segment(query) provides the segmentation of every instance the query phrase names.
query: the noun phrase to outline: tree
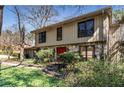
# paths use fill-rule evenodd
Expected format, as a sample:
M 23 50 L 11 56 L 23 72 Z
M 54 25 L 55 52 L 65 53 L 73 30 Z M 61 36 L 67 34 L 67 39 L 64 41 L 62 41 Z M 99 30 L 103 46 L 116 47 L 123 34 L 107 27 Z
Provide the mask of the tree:
M 12 29 L 10 29 L 14 26 L 8 28 L 4 31 L 2 31 L 0 39 L 0 49 L 4 51 L 3 52 L 8 54 L 8 60 L 13 52 L 14 51 L 19 51 L 19 43 L 20 39 L 19 36 L 19 32 L 17 32 Z
M 23 8 L 19 6 L 13 6 L 13 9 L 8 9 L 15 14 L 16 19 L 17 23 L 16 24 L 17 28 L 16 29 L 18 33 L 19 31 L 19 34 L 17 33 L 19 36 L 20 41 L 15 43 L 18 43 L 20 46 L 20 61 L 23 61 L 24 57 L 24 47 L 25 43 L 29 43 L 27 44 L 31 43 L 29 44 L 33 43 L 33 39 L 35 39 L 31 36 L 34 36 L 28 33 L 26 35 L 25 23 L 26 22 L 27 22 L 31 25 L 37 29 L 43 27 L 51 17 L 55 16 L 55 14 L 56 14 L 54 9 L 53 6 L 30 6 L 26 7 L 28 6 L 25 7 Z M 24 9 L 23 11 L 24 8 L 27 10 L 27 13 L 24 13 Z M 19 37 L 13 37 L 15 39 Z M 28 41 L 29 40 L 31 41 Z
M 25 21 L 29 23 L 33 28 L 38 29 L 39 29 L 47 25 L 47 23 L 51 21 L 51 18 L 57 15 L 57 12 L 54 8 L 54 6 L 50 6 L 49 4 L 49 6 L 45 5 L 41 6 L 30 6 L 26 7 L 27 13 L 24 15 Z
M 12 31 L 8 30 L 6 30 L 6 37 L 5 35 L 6 39 L 5 37 L 4 42 L 6 45 L 4 47 L 6 51 L 6 52 L 8 55 L 8 59 L 10 59 L 10 57 L 13 51 L 13 42 L 12 37 L 13 39 L 13 35 Z
M 35 38 L 33 34 L 29 32 L 28 31 L 25 35 L 25 44 L 32 46 L 34 45 L 34 42 Z
M 115 23 L 123 23 L 124 21 L 124 9 L 122 8 L 119 9 L 114 11 L 113 12 L 113 19 Z
M 20 9 L 16 6 L 14 6 L 14 9 L 17 20 L 18 31 L 20 32 L 20 61 L 22 62 L 24 59 L 24 51 L 25 37 L 25 28 L 23 20 L 22 22 L 23 18 L 22 20 L 22 15 Z

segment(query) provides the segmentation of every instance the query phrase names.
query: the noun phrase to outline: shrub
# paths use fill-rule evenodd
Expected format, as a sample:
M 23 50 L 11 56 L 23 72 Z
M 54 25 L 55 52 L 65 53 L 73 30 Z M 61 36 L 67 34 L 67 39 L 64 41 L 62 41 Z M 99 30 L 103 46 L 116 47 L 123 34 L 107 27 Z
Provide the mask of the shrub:
M 70 74 L 68 74 L 68 75 L 65 79 L 65 85 L 68 86 L 79 87 L 83 86 L 88 87 L 97 87 L 95 86 L 104 87 L 122 86 L 124 85 L 124 81 L 123 76 L 124 78 L 123 72 L 124 72 L 123 68 L 124 64 L 123 63 L 119 64 L 121 63 L 115 64 L 109 64 L 106 62 L 100 61 L 98 62 L 77 62 L 75 65 L 76 72 L 74 71 L 70 72 Z
M 19 58 L 20 53 L 13 52 L 12 56 Z
M 60 55 L 60 59 L 62 59 L 65 64 L 68 64 L 67 68 L 64 69 L 66 73 L 67 76 L 73 69 L 74 71 L 75 65 L 75 63 L 79 61 L 80 59 L 79 53 L 71 52 L 66 52 Z
M 53 61 L 50 59 L 53 59 L 53 54 L 54 54 L 52 49 L 47 49 L 45 50 L 41 50 L 36 53 L 36 55 L 38 58 L 39 59 L 35 61 L 38 61 L 35 63 L 48 62 Z
M 76 61 L 80 61 L 81 59 L 81 55 L 80 57 L 79 53 L 74 53 L 74 58 Z
M 60 57 L 64 62 L 69 63 L 73 63 L 71 62 L 76 61 L 80 60 L 80 58 L 79 53 L 70 52 L 66 52 L 62 54 L 61 53 Z
M 74 59 L 74 53 L 70 52 L 66 52 L 62 54 L 61 53 L 60 57 L 64 62 L 71 63 Z
M 0 54 L 3 54 L 3 52 L 4 51 L 0 50 Z

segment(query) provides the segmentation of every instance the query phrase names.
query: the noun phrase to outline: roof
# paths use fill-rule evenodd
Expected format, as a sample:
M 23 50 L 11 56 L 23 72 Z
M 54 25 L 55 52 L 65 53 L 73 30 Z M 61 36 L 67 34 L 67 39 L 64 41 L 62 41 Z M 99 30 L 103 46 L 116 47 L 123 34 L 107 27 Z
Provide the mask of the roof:
M 31 31 L 31 33 L 34 33 L 40 30 L 41 30 L 52 27 L 61 25 L 73 22 L 81 19 L 90 17 L 98 15 L 109 11 L 112 11 L 112 7 L 111 6 L 109 7 L 103 8 L 99 10 L 85 14 L 81 15 L 77 17 L 72 18 L 67 20 L 64 20 L 64 21 L 53 24 L 46 26 L 45 26 L 42 28 Z

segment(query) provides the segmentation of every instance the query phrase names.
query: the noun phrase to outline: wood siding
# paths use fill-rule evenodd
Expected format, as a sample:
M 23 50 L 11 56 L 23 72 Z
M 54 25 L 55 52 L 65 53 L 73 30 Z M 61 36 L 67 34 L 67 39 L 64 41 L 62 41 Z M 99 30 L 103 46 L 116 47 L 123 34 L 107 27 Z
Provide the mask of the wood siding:
M 35 46 L 37 47 L 52 46 L 66 44 L 73 44 L 77 43 L 90 42 L 102 41 L 106 40 L 106 35 L 109 29 L 109 17 L 106 15 L 99 15 L 85 19 L 80 20 L 66 24 L 65 24 L 58 26 L 54 27 L 56 26 L 46 29 L 37 31 L 35 34 Z M 85 21 L 89 19 L 94 19 L 94 33 L 92 37 L 88 37 L 78 38 L 78 22 Z M 46 31 L 46 43 L 38 43 L 39 38 L 38 35 L 39 32 L 43 32 L 41 31 Z M 62 41 L 58 41 L 56 40 L 57 36 L 56 37 L 57 31 L 57 27 L 62 27 L 63 31 L 62 30 L 63 34 L 62 32 L 63 36 Z

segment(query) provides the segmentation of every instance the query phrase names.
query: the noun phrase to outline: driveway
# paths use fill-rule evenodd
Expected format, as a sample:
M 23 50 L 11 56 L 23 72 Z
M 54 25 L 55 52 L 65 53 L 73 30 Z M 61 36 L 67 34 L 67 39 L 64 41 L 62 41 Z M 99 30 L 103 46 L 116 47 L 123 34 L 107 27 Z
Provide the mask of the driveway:
M 26 65 L 22 64 L 20 65 L 16 63 L 8 62 L 2 62 L 2 65 L 12 66 L 23 67 L 31 69 L 42 69 L 42 67 L 38 66 L 40 67 L 38 67 L 31 65 Z
M 8 59 L 8 55 L 0 55 L 0 59 Z M 10 56 L 10 58 L 15 58 L 12 56 Z
M 10 61 L 5 62 L 4 60 L 8 59 L 8 55 L 0 55 L 0 61 L 2 61 L 1 64 L 3 65 L 10 66 L 14 66 L 23 67 L 35 69 L 42 69 L 44 67 L 32 64 L 23 64 L 23 61 L 22 64 L 19 65 L 20 62 L 8 62 Z M 10 58 L 14 58 L 12 55 Z

